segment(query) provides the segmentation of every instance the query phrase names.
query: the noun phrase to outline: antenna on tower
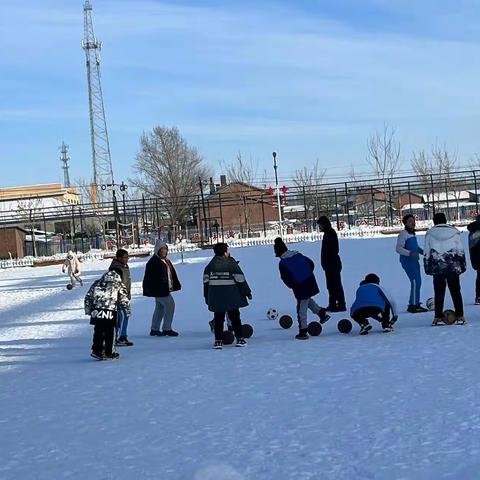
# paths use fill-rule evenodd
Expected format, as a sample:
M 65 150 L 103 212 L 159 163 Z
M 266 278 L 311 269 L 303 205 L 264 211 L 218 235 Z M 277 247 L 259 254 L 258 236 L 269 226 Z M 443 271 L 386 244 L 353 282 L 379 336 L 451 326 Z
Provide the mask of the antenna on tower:
M 100 51 L 102 47 L 102 43 L 95 37 L 92 18 L 92 6 L 90 1 L 86 0 L 84 4 L 84 39 L 82 42 L 82 47 L 85 51 L 87 72 L 89 107 L 91 142 L 93 166 L 93 184 L 97 191 L 96 197 L 101 201 L 105 201 L 106 189 L 105 185 L 114 185 L 114 181 L 110 150 L 101 83 L 100 58 Z
M 62 168 L 64 171 L 64 186 L 68 188 L 69 187 L 71 186 L 70 182 L 69 171 L 69 167 L 68 163 L 70 160 L 68 153 L 69 146 L 67 145 L 62 141 L 62 144 L 60 148 L 61 152 L 61 160 L 63 164 Z

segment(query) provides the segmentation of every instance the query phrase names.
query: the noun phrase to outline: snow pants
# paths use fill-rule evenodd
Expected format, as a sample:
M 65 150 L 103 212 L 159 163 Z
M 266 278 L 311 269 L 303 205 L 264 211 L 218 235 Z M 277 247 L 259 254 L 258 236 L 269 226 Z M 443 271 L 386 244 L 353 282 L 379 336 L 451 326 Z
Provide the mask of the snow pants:
M 119 308 L 117 318 L 117 323 L 116 332 L 117 338 L 122 337 L 127 337 L 128 320 L 129 320 L 124 309 L 123 308 Z
M 328 307 L 345 307 L 345 299 L 344 292 L 341 279 L 341 270 L 325 270 L 326 283 L 327 289 L 329 293 L 329 300 Z
M 151 330 L 159 331 L 163 320 L 163 331 L 168 331 L 172 329 L 173 318 L 175 311 L 175 302 L 172 295 L 170 294 L 166 297 L 156 297 L 155 300 L 156 304 L 152 319 Z
M 106 355 L 108 356 L 112 354 L 113 350 L 114 333 L 115 329 L 113 325 L 106 324 L 97 324 L 94 328 L 92 351 L 98 355 L 101 356 L 104 350 Z
M 379 321 L 382 325 L 382 327 L 388 326 L 390 322 L 390 312 L 391 310 L 390 305 L 386 305 L 385 311 L 378 307 L 364 307 L 357 310 L 352 315 L 353 320 L 357 322 L 361 326 L 368 323 L 368 318 L 373 318 Z
M 444 302 L 447 284 L 453 303 L 456 316 L 461 317 L 464 315 L 463 302 L 460 283 L 460 275 L 456 273 L 449 273 L 447 274 L 433 275 L 434 294 L 435 302 L 435 318 L 441 318 L 443 314 Z
M 242 326 L 240 317 L 240 313 L 239 309 L 235 309 L 227 312 L 214 312 L 214 332 L 216 340 L 222 340 L 223 336 L 224 327 L 225 313 L 227 313 L 234 331 L 236 339 L 242 338 Z
M 313 313 L 318 314 L 320 311 L 320 306 L 311 298 L 306 299 L 297 300 L 297 317 L 300 330 L 301 329 L 308 329 L 307 313 L 309 308 Z
M 409 262 L 402 263 L 402 267 L 406 273 L 410 281 L 410 290 L 409 305 L 419 305 L 420 303 L 421 278 L 420 265 L 418 261 L 407 261 Z

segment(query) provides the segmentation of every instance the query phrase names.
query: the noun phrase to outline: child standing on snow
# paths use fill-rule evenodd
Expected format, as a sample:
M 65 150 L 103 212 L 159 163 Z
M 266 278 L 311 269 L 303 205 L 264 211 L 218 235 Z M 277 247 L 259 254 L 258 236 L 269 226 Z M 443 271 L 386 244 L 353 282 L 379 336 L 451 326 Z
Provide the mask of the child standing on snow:
M 291 288 L 297 300 L 297 315 L 299 327 L 299 332 L 295 338 L 301 340 L 305 340 L 309 338 L 308 334 L 307 311 L 309 309 L 320 317 L 320 323 L 324 323 L 330 318 L 325 309 L 321 307 L 311 298 L 319 293 L 319 289 L 314 274 L 314 264 L 312 260 L 298 252 L 289 250 L 281 238 L 279 237 L 275 239 L 274 248 L 275 255 L 280 258 L 279 267 L 281 278 L 287 287 Z
M 75 287 L 77 280 L 83 287 L 83 282 L 80 276 L 80 263 L 76 254 L 71 250 L 69 250 L 65 261 L 62 267 L 62 273 L 68 273 L 72 287 Z
M 239 309 L 248 305 L 247 299 L 251 300 L 252 296 L 250 288 L 240 267 L 236 261 L 230 257 L 227 243 L 217 243 L 213 248 L 215 255 L 205 269 L 203 277 L 204 293 L 205 302 L 208 306 L 209 311 L 214 312 L 214 330 L 215 338 L 214 349 L 222 349 L 223 345 L 223 331 L 225 316 L 227 312 L 235 334 L 237 347 L 242 347 L 246 346 L 246 342 L 242 335 L 242 326 Z
M 351 317 L 361 326 L 360 335 L 368 334 L 372 327 L 368 321 L 368 318 L 373 318 L 381 322 L 384 332 L 389 332 L 393 331 L 393 325 L 397 320 L 397 316 L 395 303 L 390 295 L 379 285 L 380 281 L 379 277 L 375 274 L 371 273 L 366 276 L 357 290 L 355 300 L 351 308 Z M 392 318 L 389 317 L 392 313 Z
M 420 299 L 421 283 L 421 276 L 419 259 L 419 255 L 424 254 L 423 250 L 419 247 L 415 231 L 415 218 L 412 214 L 408 214 L 403 217 L 403 223 L 405 227 L 400 233 L 397 239 L 396 247 L 396 251 L 399 255 L 401 265 L 408 277 L 411 284 L 409 302 L 407 311 L 411 313 L 419 313 L 429 311 L 421 305 Z
M 130 303 L 125 286 L 122 281 L 120 274 L 117 271 L 113 270 L 107 272 L 98 280 L 93 283 L 88 292 L 84 300 L 85 314 L 90 316 L 90 324 L 94 326 L 93 342 L 91 356 L 97 360 L 112 359 L 117 359 L 120 355 L 113 350 L 115 330 L 117 323 L 118 308 L 122 308 L 128 317 L 130 314 Z

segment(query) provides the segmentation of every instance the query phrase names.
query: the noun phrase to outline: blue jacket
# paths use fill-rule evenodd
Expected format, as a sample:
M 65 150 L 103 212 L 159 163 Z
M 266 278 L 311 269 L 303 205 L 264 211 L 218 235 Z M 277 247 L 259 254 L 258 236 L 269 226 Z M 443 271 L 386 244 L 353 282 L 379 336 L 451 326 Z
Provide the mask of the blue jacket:
M 314 264 L 312 260 L 298 252 L 289 250 L 280 257 L 279 269 L 281 277 L 286 286 L 292 289 L 295 296 L 298 300 L 308 299 L 319 293 L 319 289 L 314 274 Z
M 419 247 L 416 235 L 415 234 L 404 229 L 400 233 L 397 239 L 396 250 L 400 257 L 400 263 L 404 266 L 410 263 L 415 262 L 419 263 L 419 257 L 416 258 L 410 255 L 412 251 L 413 252 L 417 252 L 419 254 L 424 254 L 423 249 Z
M 393 315 L 396 315 L 396 307 L 394 301 L 387 292 L 378 285 L 374 283 L 366 283 L 358 287 L 354 303 L 352 304 L 350 313 L 352 317 L 354 313 L 362 308 L 369 307 L 377 307 L 383 311 L 387 305 L 390 305 Z

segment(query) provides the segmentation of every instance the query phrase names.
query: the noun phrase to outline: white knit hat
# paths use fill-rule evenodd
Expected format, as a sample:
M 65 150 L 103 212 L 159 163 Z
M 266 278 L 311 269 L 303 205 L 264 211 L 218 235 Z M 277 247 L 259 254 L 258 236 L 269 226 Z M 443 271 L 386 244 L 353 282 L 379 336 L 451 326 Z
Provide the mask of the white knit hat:
M 166 247 L 167 247 L 168 250 L 168 246 L 166 242 L 162 240 L 158 239 L 157 239 L 155 243 L 154 249 L 154 253 L 158 255 L 161 248 Z

